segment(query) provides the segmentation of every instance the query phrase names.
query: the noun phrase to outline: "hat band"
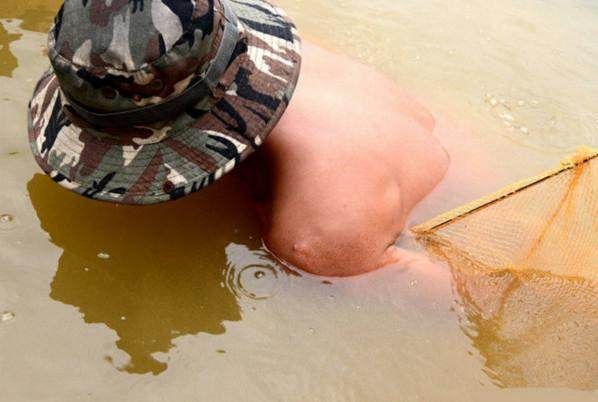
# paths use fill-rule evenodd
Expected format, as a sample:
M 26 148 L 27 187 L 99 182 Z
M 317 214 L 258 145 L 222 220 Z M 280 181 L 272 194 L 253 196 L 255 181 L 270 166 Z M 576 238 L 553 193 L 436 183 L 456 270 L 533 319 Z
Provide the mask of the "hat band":
M 217 85 L 228 66 L 230 62 L 239 39 L 238 20 L 226 0 L 221 0 L 224 10 L 225 23 L 223 35 L 215 57 L 208 68 L 204 77 L 192 85 L 179 95 L 162 103 L 124 111 L 103 113 L 91 110 L 86 107 L 62 91 L 70 106 L 79 116 L 89 123 L 100 128 L 124 128 L 149 124 L 170 119 L 184 111 L 186 107 L 196 104 L 210 95 Z

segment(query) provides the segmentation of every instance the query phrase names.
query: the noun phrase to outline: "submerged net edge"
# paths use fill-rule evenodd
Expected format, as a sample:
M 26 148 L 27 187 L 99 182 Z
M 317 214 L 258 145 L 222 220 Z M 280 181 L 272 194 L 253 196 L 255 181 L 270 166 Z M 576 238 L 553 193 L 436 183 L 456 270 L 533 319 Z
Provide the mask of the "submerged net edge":
M 528 267 L 523 270 L 515 266 L 494 267 L 483 262 L 469 253 L 455 246 L 446 238 L 437 234 L 427 233 L 418 235 L 416 239 L 435 260 L 442 262 L 448 265 L 454 275 L 461 273 L 475 274 L 486 276 L 499 276 L 507 274 L 511 275 L 513 279 L 524 281 L 528 281 L 532 278 L 543 278 L 564 281 L 571 283 L 575 283 L 585 288 L 587 292 L 595 296 L 598 295 L 598 282 L 575 275 L 566 275 L 549 272 Z
M 577 153 L 562 160 L 557 167 L 535 176 L 515 182 L 491 194 L 480 198 L 437 216 L 421 224 L 414 226 L 410 230 L 417 238 L 431 231 L 439 228 L 456 220 L 488 206 L 508 197 L 513 194 L 540 183 L 565 171 L 570 170 L 595 158 L 598 157 L 598 148 L 582 147 L 578 149 Z

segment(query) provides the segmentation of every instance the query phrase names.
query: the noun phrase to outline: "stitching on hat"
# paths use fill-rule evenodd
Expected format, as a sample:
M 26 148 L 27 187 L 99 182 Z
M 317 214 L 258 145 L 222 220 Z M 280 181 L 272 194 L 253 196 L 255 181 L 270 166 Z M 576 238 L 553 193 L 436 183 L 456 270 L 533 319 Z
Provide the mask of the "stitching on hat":
M 271 115 L 269 123 L 264 128 L 262 131 L 262 135 L 256 135 L 263 141 L 269 135 L 274 127 L 279 121 L 287 106 L 285 103 L 281 103 L 275 112 Z M 169 194 L 162 191 L 160 192 L 138 193 L 125 193 L 125 195 L 137 198 L 141 200 L 148 200 L 155 201 L 155 198 L 163 196 L 169 200 L 170 198 Z M 217 170 L 212 173 L 208 173 L 202 176 L 189 179 L 180 174 L 177 176 L 185 179 L 187 183 L 184 187 L 186 191 L 190 190 L 195 183 L 208 177 L 211 175 L 215 175 L 224 170 L 227 161 L 224 165 L 220 166 Z M 301 62 L 299 61 L 297 66 L 295 66 L 294 76 L 293 77 L 290 85 L 295 85 L 299 75 Z M 124 196 L 116 197 L 108 191 L 102 191 L 97 194 L 108 198 L 112 200 L 125 198 Z M 240 161 L 245 160 L 247 156 L 253 152 L 252 147 L 247 147 L 239 156 Z M 197 191 L 201 189 L 201 187 L 196 189 Z M 192 192 L 186 193 L 188 195 Z
M 145 200 L 155 201 L 155 198 L 162 197 L 166 197 L 170 198 L 169 194 L 162 191 L 157 192 L 131 193 L 128 192 L 123 195 L 116 196 L 109 191 L 102 191 L 96 194 L 94 198 L 115 200 L 124 198 L 125 195 L 136 198 L 140 198 L 141 202 Z M 219 163 L 220 165 L 216 171 L 189 179 L 180 174 L 177 177 L 183 178 L 187 183 L 184 187 L 186 191 L 190 190 L 197 182 L 213 175 L 221 174 L 229 160 Z M 263 140 L 271 131 L 273 127 L 279 120 L 286 107 L 285 103 L 281 103 L 277 110 L 273 113 L 267 126 L 262 130 L 264 134 L 259 137 Z M 240 160 L 244 160 L 253 151 L 251 147 L 247 147 L 239 156 Z M 301 66 L 297 66 L 295 73 L 295 77 L 292 82 L 295 82 Z M 148 165 L 140 166 L 139 172 L 141 175 Z M 161 152 L 175 153 L 169 149 L 162 149 Z M 112 170 L 104 170 L 100 171 L 107 174 L 112 172 Z M 153 159 L 155 153 L 150 157 L 143 159 L 145 160 Z M 86 188 L 82 188 L 79 192 L 83 192 Z M 131 174 L 128 176 L 137 176 L 137 174 Z M 57 171 L 62 172 L 59 168 Z M 119 165 L 115 167 L 123 167 Z M 196 189 L 198 190 L 202 188 L 202 187 Z M 73 131 L 72 128 L 68 127 Z
M 109 74 L 116 75 L 124 73 L 129 73 L 133 74 L 141 71 L 150 72 L 152 67 L 171 56 L 180 46 L 173 46 L 171 49 L 153 61 L 144 63 L 136 69 L 130 70 L 125 70 L 112 67 L 105 67 Z M 70 60 L 61 55 L 55 48 L 56 41 L 55 32 L 56 25 L 54 24 L 49 32 L 48 47 L 48 53 L 52 61 L 53 60 L 58 59 L 71 66 L 78 69 L 88 69 L 92 67 L 81 65 Z M 215 39 L 223 32 L 225 19 L 221 9 L 215 9 L 215 14 L 219 14 L 221 17 L 219 24 L 218 30 L 212 41 L 210 52 L 214 52 Z M 192 27 L 191 26 L 186 30 L 182 32 L 181 38 L 192 31 Z M 214 0 L 219 3 L 222 8 L 223 6 L 220 0 Z M 74 11 L 70 11 L 68 14 L 74 13 Z M 119 74 L 113 74 L 110 72 L 116 72 Z
M 163 201 L 167 201 L 171 199 L 169 194 L 163 191 L 157 191 L 138 193 L 134 193 L 116 194 L 109 191 L 103 190 L 94 195 L 95 199 L 114 201 L 122 200 L 127 196 L 136 198 L 134 203 L 139 204 L 151 204 Z M 208 177 L 221 175 L 226 165 L 231 161 L 222 159 L 218 163 L 220 166 L 213 172 L 189 179 L 179 173 L 176 177 L 183 177 L 187 183 L 184 187 L 186 196 L 194 192 L 189 190 L 198 185 L 200 180 L 204 180 Z M 281 102 L 278 108 L 271 114 L 270 119 L 267 125 L 261 129 L 259 134 L 254 137 L 264 141 L 278 122 L 287 106 L 285 102 Z M 288 85 L 287 92 L 291 88 L 296 86 L 301 66 L 301 58 L 299 58 L 294 67 L 293 75 Z M 177 138 L 180 132 L 188 135 L 178 138 L 181 140 L 191 137 L 193 130 L 189 130 L 189 126 L 176 130 Z M 252 146 L 248 146 L 239 154 L 239 160 L 243 161 L 253 150 Z M 295 49 L 300 53 L 301 42 L 297 35 L 293 35 L 294 39 L 292 44 Z M 80 184 L 75 182 L 78 187 L 71 190 L 82 193 L 87 189 Z M 35 141 L 31 141 L 31 145 L 35 155 L 39 157 L 39 152 Z M 287 23 L 293 32 L 297 33 L 294 25 L 287 21 Z M 68 126 L 64 128 L 68 128 L 75 135 L 75 127 Z M 151 157 L 142 158 L 144 161 L 152 159 L 155 155 L 154 152 Z M 174 152 L 173 150 L 163 149 L 160 152 Z M 159 147 L 159 143 L 144 145 L 145 147 L 154 145 Z M 69 149 L 71 144 L 68 142 L 63 144 Z M 112 171 L 101 170 L 100 173 L 111 173 Z M 52 168 L 56 171 L 62 174 L 61 169 L 57 168 Z M 195 191 L 199 190 L 206 185 L 196 187 Z M 243 60 L 241 66 L 246 65 L 247 60 Z M 181 166 L 190 165 L 189 161 Z M 145 165 L 141 171 L 145 170 L 148 165 Z M 122 168 L 121 164 L 115 168 Z M 282 17 L 286 15 L 281 12 Z

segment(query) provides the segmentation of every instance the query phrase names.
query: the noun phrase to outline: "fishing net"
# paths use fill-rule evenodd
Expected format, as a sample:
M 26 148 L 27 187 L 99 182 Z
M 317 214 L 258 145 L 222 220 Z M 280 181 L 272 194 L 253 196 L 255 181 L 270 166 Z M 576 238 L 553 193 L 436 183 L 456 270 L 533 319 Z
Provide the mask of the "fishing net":
M 505 387 L 565 387 L 589 390 L 598 388 L 598 201 L 598 152 L 586 150 L 563 162 L 557 169 L 510 186 L 494 194 L 445 214 L 412 229 L 418 239 L 428 251 L 449 265 L 462 310 L 462 326 L 484 361 L 484 370 L 497 385 Z
M 562 276 L 574 276 L 598 280 L 598 151 L 586 149 L 562 163 L 559 168 L 530 179 L 512 185 L 494 194 L 445 214 L 412 229 L 418 240 L 422 242 L 429 251 L 453 265 L 468 265 L 486 270 L 543 271 Z

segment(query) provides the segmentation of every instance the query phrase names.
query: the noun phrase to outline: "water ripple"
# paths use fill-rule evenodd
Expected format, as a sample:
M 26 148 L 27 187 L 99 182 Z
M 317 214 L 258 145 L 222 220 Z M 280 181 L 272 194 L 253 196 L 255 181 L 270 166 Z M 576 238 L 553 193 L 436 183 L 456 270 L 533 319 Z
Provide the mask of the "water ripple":
M 245 246 L 232 243 L 226 249 L 228 263 L 227 268 L 224 273 L 225 283 L 229 290 L 235 294 L 239 299 L 246 298 L 257 300 L 262 300 L 271 298 L 276 294 L 282 283 L 287 277 L 281 267 L 263 250 L 251 250 Z

